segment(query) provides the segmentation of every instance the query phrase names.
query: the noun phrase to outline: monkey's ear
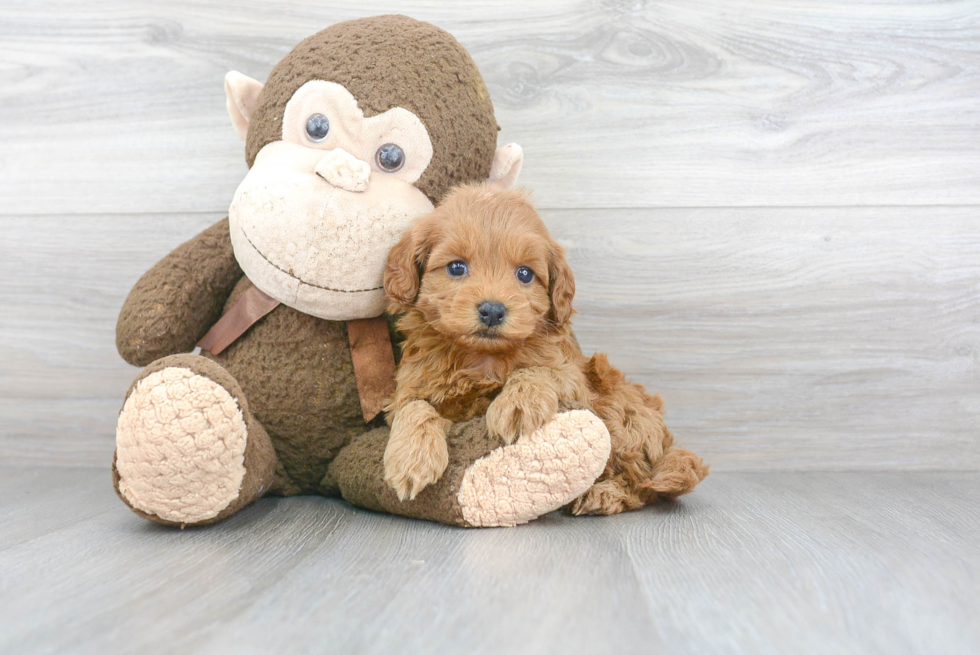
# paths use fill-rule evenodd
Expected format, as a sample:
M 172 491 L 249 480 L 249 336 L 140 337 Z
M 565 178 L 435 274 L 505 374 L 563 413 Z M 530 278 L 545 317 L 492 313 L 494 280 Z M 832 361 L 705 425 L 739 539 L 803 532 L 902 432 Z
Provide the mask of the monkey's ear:
M 236 71 L 231 71 L 226 74 L 224 83 L 226 95 L 226 103 L 233 127 L 242 140 L 246 139 L 249 121 L 257 105 L 258 97 L 264 85 L 256 80 Z
M 499 189 L 510 189 L 515 187 L 523 163 L 523 150 L 518 144 L 512 143 L 497 149 L 494 156 L 489 178 L 490 186 Z
M 389 253 L 383 281 L 386 298 L 389 300 L 389 313 L 398 314 L 407 312 L 414 306 L 419 292 L 422 277 L 431 249 L 431 235 L 426 221 L 420 220 L 407 230 L 400 240 Z
M 553 243 L 551 252 L 549 256 L 549 294 L 551 301 L 551 317 L 557 326 L 563 326 L 568 323 L 574 313 L 573 302 L 575 291 L 575 283 L 573 273 L 567 261 L 565 249 L 557 243 Z

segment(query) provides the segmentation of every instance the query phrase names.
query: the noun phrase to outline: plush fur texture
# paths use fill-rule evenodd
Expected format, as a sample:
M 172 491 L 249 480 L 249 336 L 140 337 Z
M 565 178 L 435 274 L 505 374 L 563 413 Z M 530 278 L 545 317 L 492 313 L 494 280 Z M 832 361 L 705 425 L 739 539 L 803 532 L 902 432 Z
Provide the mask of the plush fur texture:
M 341 84 L 356 97 L 365 117 L 372 117 L 397 106 L 411 111 L 423 121 L 432 143 L 433 155 L 428 168 L 415 185 L 435 203 L 455 184 L 488 179 L 496 145 L 497 126 L 489 93 L 472 57 L 450 34 L 433 25 L 400 15 L 388 15 L 343 22 L 308 37 L 276 65 L 260 95 L 247 133 L 246 158 L 250 166 L 264 145 L 282 139 L 282 121 L 287 102 L 302 85 L 313 79 Z
M 304 84 L 286 104 L 281 140 L 266 144 L 255 158 L 246 177 L 240 183 L 229 209 L 230 227 L 237 260 L 252 282 L 267 294 L 300 311 L 335 321 L 380 316 L 385 307 L 382 279 L 387 254 L 413 219 L 432 210 L 432 202 L 414 184 L 429 166 L 433 151 L 426 129 L 418 117 L 400 106 L 365 119 L 354 96 L 338 83 L 314 80 Z M 395 142 L 403 151 L 403 165 L 395 171 L 383 171 L 375 160 L 381 145 Z M 324 137 L 313 141 L 306 132 L 309 117 L 324 111 L 330 126 Z
M 386 479 L 401 497 L 411 498 L 440 475 L 446 464 L 436 437 L 443 438 L 448 420 L 463 420 L 486 413 L 488 430 L 507 444 L 533 432 L 555 416 L 560 403 L 578 403 L 594 410 L 611 434 L 612 451 L 601 478 L 571 506 L 574 513 L 611 514 L 639 507 L 662 496 L 672 497 L 691 491 L 709 471 L 698 456 L 673 445 L 673 437 L 662 420 L 662 399 L 629 382 L 600 353 L 589 359 L 581 353 L 570 329 L 575 282 L 563 248 L 552 239 L 526 194 L 479 185 L 455 189 L 435 211 L 417 222 L 390 253 L 384 285 L 392 313 L 404 313 L 397 326 L 406 335 L 395 395 L 387 408 L 393 429 L 385 456 Z M 501 304 L 506 313 L 499 325 L 481 320 L 481 306 L 488 302 Z M 449 268 L 461 264 L 465 265 L 465 274 L 455 276 Z M 518 279 L 522 267 L 534 273 L 532 279 Z
M 589 489 L 604 469 L 610 453 L 610 441 L 605 436 L 600 419 L 593 413 L 579 409 L 561 413 L 546 427 L 535 430 L 512 445 L 500 447 L 473 463 L 459 486 L 458 498 L 464 520 L 472 526 L 514 526 L 562 507 L 567 497 L 575 497 Z M 542 452 L 550 452 L 554 455 L 542 457 Z
M 328 476 L 350 502 L 361 507 L 470 527 L 512 526 L 522 524 L 563 506 L 586 491 L 603 471 L 610 449 L 609 432 L 593 413 L 571 406 L 563 406 L 557 417 L 541 429 L 511 445 L 503 445 L 498 438 L 489 435 L 484 416 L 453 424 L 446 434 L 449 462 L 445 472 L 438 480 L 422 489 L 414 500 L 403 501 L 384 479 L 384 456 L 390 432 L 382 427 L 359 437 L 341 451 L 330 467 Z
M 236 258 L 228 220 L 223 220 L 176 248 L 141 277 L 127 298 L 118 319 L 116 341 L 121 356 L 135 366 L 148 366 L 131 389 L 120 418 L 112 480 L 121 498 L 141 517 L 167 525 L 202 525 L 222 520 L 265 494 L 338 494 L 363 507 L 458 525 L 509 525 L 535 518 L 549 503 L 514 504 L 514 498 L 524 498 L 540 462 L 566 469 L 569 481 L 597 475 L 577 453 L 595 443 L 609 443 L 605 427 L 576 423 L 573 431 L 565 419 L 550 422 L 539 441 L 517 450 L 499 449 L 497 467 L 472 468 L 501 443 L 488 433 L 484 418 L 454 424 L 448 432 L 447 472 L 413 501 L 401 502 L 384 480 L 383 456 L 389 432 L 380 419 L 365 423 L 354 373 L 347 321 L 359 317 L 353 310 L 322 318 L 281 303 L 220 353 L 189 354 L 203 335 L 253 284 Z M 427 207 L 455 183 L 485 180 L 493 165 L 496 125 L 485 86 L 468 54 L 450 35 L 432 26 L 403 17 L 382 17 L 334 25 L 299 44 L 274 70 L 265 86 L 236 74 L 228 77 L 229 107 L 237 131 L 246 136 L 248 165 L 282 144 L 282 115 L 294 91 L 312 79 L 336 81 L 354 94 L 365 115 L 379 116 L 396 105 L 415 112 L 425 123 L 435 151 L 429 166 L 410 189 Z M 368 255 L 379 262 L 373 287 L 380 287 L 381 271 L 393 239 L 367 239 L 357 250 L 360 264 Z M 309 242 L 298 239 L 283 244 L 287 266 L 317 258 Z M 507 148 L 495 172 L 500 179 L 512 181 L 520 167 L 520 148 Z M 575 484 L 554 485 L 551 492 L 566 503 L 579 494 Z M 350 241 L 335 233 L 326 250 L 350 251 Z M 461 487 L 493 490 L 494 498 L 458 493 Z M 262 216 L 280 231 L 282 214 L 268 210 Z M 404 197 L 383 193 L 385 201 L 407 211 Z M 388 225 L 373 226 L 371 236 L 382 236 Z M 487 479 L 488 472 L 508 472 L 505 478 Z M 472 469 L 482 483 L 466 484 Z M 397 360 L 400 337 L 391 329 Z M 337 191 L 363 197 L 367 191 Z M 367 209 L 354 203 L 349 210 Z
M 236 401 L 226 389 L 212 380 L 183 367 L 169 367 L 143 378 L 127 399 L 118 421 L 117 438 L 117 468 L 124 481 L 119 490 L 133 506 L 145 511 L 153 511 L 166 520 L 196 522 L 214 517 L 237 498 L 246 472 L 244 465 L 247 436 L 245 420 Z M 165 458 L 175 470 L 176 475 L 161 475 L 155 462 Z
M 221 367 L 207 358 L 190 354 L 178 354 L 162 358 L 147 367 L 131 386 L 119 418 L 116 452 L 112 469 L 114 486 L 120 498 L 140 516 L 161 524 L 178 526 L 210 524 L 227 517 L 266 493 L 280 493 L 290 485 L 285 470 L 279 465 L 270 436 L 255 418 L 237 382 Z
M 116 347 L 123 359 L 135 366 L 146 366 L 157 359 L 171 354 L 191 351 L 197 342 L 221 316 L 230 294 L 244 274 L 235 259 L 227 217 L 208 228 L 192 239 L 180 245 L 142 276 L 130 292 L 119 314 L 116 329 Z

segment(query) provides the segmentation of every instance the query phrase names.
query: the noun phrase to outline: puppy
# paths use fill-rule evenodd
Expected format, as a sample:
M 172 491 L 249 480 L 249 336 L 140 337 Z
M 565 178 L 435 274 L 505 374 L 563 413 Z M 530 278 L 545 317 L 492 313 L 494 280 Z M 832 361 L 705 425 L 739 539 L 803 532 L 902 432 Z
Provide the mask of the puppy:
M 676 446 L 662 419 L 662 400 L 627 382 L 601 353 L 587 359 L 581 352 L 570 328 L 575 283 L 563 248 L 553 240 L 524 192 L 496 190 L 487 186 L 464 186 L 452 191 L 436 210 L 417 221 L 390 253 L 383 282 L 391 314 L 403 314 L 397 325 L 406 338 L 397 375 L 397 388 L 386 409 L 391 431 L 384 458 L 386 480 L 402 500 L 414 498 L 419 491 L 440 478 L 448 463 L 446 432 L 451 423 L 485 414 L 488 431 L 507 445 L 544 425 L 556 415 L 560 405 L 587 407 L 603 420 L 611 434 L 612 452 L 607 467 L 591 489 L 571 505 L 573 514 L 611 514 L 637 508 L 660 497 L 672 497 L 691 491 L 709 471 L 698 456 Z

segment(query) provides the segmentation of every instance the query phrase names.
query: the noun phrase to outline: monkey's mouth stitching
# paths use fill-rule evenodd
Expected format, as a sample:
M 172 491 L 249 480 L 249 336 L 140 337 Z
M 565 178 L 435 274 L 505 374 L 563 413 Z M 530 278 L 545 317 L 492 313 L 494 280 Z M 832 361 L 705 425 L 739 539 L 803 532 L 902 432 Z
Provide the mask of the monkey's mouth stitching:
M 380 286 L 372 288 L 351 290 L 341 289 L 337 289 L 308 282 L 296 276 L 285 270 L 278 265 L 268 259 L 260 249 L 258 249 L 248 236 L 244 229 L 241 229 L 241 233 L 252 247 L 268 264 L 289 277 L 298 281 L 305 285 L 332 292 L 347 293 L 360 293 L 381 290 L 384 286 Z

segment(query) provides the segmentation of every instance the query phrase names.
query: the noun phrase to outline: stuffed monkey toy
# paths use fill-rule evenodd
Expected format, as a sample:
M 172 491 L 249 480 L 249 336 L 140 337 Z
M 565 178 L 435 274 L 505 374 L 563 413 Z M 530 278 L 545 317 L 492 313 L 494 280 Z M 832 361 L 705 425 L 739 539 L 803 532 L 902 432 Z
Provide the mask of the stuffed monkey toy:
M 454 185 L 489 180 L 504 187 L 515 184 L 523 154 L 516 144 L 496 149 L 497 126 L 487 88 L 470 55 L 451 35 L 429 24 L 399 15 L 342 22 L 305 39 L 274 67 L 266 85 L 233 71 L 225 79 L 228 109 L 235 129 L 245 141 L 249 171 L 233 196 L 227 217 L 174 250 L 142 276 L 126 299 L 117 323 L 117 347 L 125 361 L 145 368 L 128 391 L 118 422 L 113 478 L 117 494 L 138 516 L 170 526 L 201 525 L 223 520 L 264 495 L 318 494 L 342 497 L 359 507 L 462 526 L 508 526 L 523 523 L 570 503 L 588 489 L 603 469 L 611 447 L 608 430 L 591 412 L 569 407 L 538 431 L 507 447 L 489 437 L 482 417 L 452 427 L 448 441 L 449 466 L 441 479 L 410 498 L 400 499 L 384 480 L 383 456 L 388 434 L 380 408 L 392 389 L 398 337 L 386 315 L 382 279 L 387 254 L 413 219 L 430 211 Z

